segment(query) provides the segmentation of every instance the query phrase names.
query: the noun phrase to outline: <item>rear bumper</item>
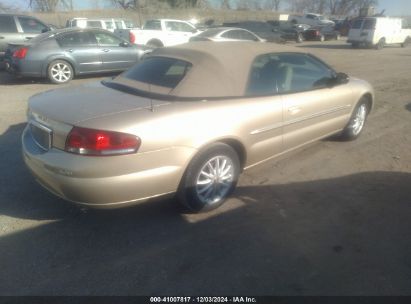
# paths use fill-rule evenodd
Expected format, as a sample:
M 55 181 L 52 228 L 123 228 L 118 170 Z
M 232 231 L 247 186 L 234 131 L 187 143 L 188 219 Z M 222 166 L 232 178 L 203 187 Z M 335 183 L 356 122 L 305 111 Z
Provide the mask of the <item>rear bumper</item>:
M 81 156 L 69 153 L 53 148 L 46 152 L 40 149 L 34 141 L 27 126 L 22 135 L 23 157 L 26 164 L 38 182 L 46 189 L 63 199 L 93 208 L 115 208 L 124 207 L 176 192 L 186 166 L 189 160 L 195 152 L 194 149 L 184 147 L 138 154 L 110 157 L 95 157 Z M 119 168 L 118 164 L 123 164 L 123 168 Z
M 30 62 L 13 59 L 6 57 L 4 60 L 5 68 L 8 73 L 15 75 L 29 77 L 41 77 L 41 69 L 37 64 L 33 64 Z

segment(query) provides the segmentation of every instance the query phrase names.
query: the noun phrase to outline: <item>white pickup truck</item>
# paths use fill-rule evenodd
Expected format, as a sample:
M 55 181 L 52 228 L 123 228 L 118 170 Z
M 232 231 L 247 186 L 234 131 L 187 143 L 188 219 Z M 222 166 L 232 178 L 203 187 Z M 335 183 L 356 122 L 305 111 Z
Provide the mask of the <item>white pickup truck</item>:
M 316 27 L 321 26 L 319 27 L 328 26 L 334 26 L 335 24 L 334 22 L 328 19 L 322 15 L 310 13 L 308 13 L 302 16 L 291 16 L 290 18 L 291 22 L 295 23 L 296 24 L 305 24 L 309 25 L 313 27 Z
M 156 19 L 154 20 L 147 20 L 141 29 L 119 29 L 114 31 L 115 34 L 135 44 L 146 45 L 154 48 L 171 46 L 181 44 L 188 42 L 190 38 L 200 32 L 194 25 L 189 22 L 185 21 L 169 19 Z

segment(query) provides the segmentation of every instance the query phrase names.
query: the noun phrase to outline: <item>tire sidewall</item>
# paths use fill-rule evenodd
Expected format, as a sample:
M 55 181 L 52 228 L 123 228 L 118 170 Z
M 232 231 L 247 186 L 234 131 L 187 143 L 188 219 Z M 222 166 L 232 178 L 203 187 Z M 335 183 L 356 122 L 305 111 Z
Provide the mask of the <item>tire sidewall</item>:
M 177 197 L 181 204 L 192 212 L 206 212 L 217 208 L 223 204 L 228 196 L 234 191 L 240 174 L 240 162 L 236 151 L 228 145 L 221 143 L 216 143 L 196 155 L 191 161 L 183 177 L 178 190 Z M 198 197 L 196 190 L 196 181 L 201 170 L 208 161 L 217 156 L 225 156 L 230 158 L 233 163 L 234 169 L 234 180 L 226 196 L 218 202 L 210 205 L 202 202 Z
M 346 140 L 354 140 L 358 138 L 362 133 L 365 127 L 368 116 L 370 111 L 367 100 L 365 98 L 361 98 L 359 102 L 357 104 L 351 116 L 349 121 L 346 126 L 342 134 L 342 138 Z M 361 105 L 362 105 L 365 104 L 367 110 L 365 119 L 364 124 L 362 128 L 358 134 L 354 134 L 353 130 L 350 126 L 355 118 L 357 112 Z
M 48 78 L 52 83 L 57 84 L 64 84 L 69 82 L 73 79 L 74 73 L 74 71 L 70 63 L 66 61 L 62 60 L 53 60 L 49 65 L 47 70 L 47 74 Z M 69 68 L 71 73 L 69 78 L 67 81 L 61 82 L 58 81 L 53 78 L 51 74 L 51 70 L 54 65 L 59 64 L 57 63 L 61 63 L 67 65 Z

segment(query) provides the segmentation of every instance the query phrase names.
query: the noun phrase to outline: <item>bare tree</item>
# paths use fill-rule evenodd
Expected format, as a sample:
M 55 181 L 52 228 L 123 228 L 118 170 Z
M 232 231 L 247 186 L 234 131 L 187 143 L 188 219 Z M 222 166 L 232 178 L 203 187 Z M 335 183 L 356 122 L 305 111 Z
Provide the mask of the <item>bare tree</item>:
M 29 5 L 29 6 L 35 10 L 43 12 L 52 12 L 56 11 L 57 7 L 58 6 L 60 1 L 58 0 L 30 0 Z
M 264 9 L 271 10 L 279 11 L 281 3 L 281 0 L 266 0 L 264 3 Z
M 231 9 L 230 0 L 221 0 L 221 1 L 220 5 L 221 9 Z

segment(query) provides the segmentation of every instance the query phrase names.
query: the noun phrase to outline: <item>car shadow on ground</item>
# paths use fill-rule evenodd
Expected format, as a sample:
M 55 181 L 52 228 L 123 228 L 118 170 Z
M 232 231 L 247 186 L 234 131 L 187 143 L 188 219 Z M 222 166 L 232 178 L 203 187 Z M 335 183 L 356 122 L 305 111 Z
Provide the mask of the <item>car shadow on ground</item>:
M 36 84 L 53 85 L 48 79 L 44 78 L 33 78 L 16 76 L 9 73 L 3 70 L 0 70 L 0 85 L 19 85 Z M 120 74 L 118 72 L 114 73 L 105 73 L 94 75 L 86 75 L 76 76 L 73 80 L 93 80 L 93 78 L 98 79 L 109 77 L 114 77 Z M 56 85 L 57 88 L 60 85 Z
M 12 127 L 0 136 L 0 150 L 3 160 L 0 164 L 0 219 L 3 223 L 0 229 L 0 295 L 191 295 L 195 294 L 290 295 L 411 295 L 411 248 L 409 240 L 411 209 L 411 174 L 396 172 L 368 172 L 328 179 L 273 185 L 244 185 L 239 187 L 232 198 L 218 210 L 198 215 L 180 215 L 174 206 L 175 200 L 159 201 L 119 210 L 84 211 L 53 196 L 36 184 L 24 165 L 20 155 L 20 137 L 24 123 Z M 30 226 L 18 229 L 16 219 L 30 219 Z
M 304 48 L 310 48 L 327 49 L 352 49 L 351 45 L 347 44 L 327 44 L 327 42 L 320 43 L 320 42 L 316 44 L 307 44 L 297 45 L 297 47 Z
M 406 105 L 406 109 L 409 111 L 411 111 L 411 103 L 410 103 Z

